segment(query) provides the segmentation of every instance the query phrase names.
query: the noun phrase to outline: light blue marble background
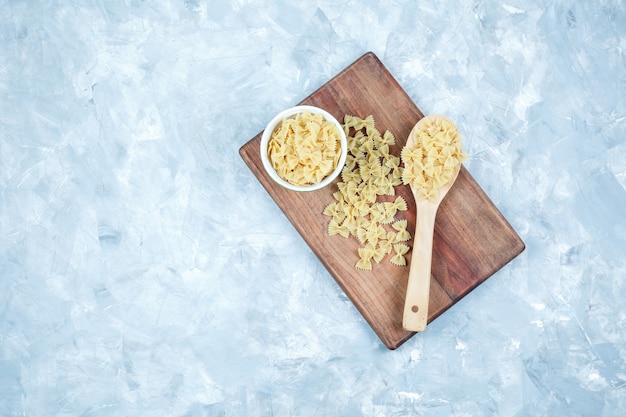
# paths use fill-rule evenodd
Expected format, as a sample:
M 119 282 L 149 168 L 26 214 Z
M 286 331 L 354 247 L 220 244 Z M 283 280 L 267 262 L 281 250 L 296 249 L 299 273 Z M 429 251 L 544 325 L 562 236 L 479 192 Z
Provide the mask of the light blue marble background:
M 626 414 L 626 6 L 621 0 L 509 0 L 442 0 L 435 5 L 407 0 L 359 1 L 166 0 L 152 1 L 4 1 L 0 4 L 0 415 L 7 416 L 621 416 Z M 365 52 L 374 51 L 424 113 L 444 113 L 457 121 L 470 157 L 466 166 L 525 241 L 527 250 L 396 352 L 385 348 L 241 160 L 237 152 L 277 112 L 302 100 Z

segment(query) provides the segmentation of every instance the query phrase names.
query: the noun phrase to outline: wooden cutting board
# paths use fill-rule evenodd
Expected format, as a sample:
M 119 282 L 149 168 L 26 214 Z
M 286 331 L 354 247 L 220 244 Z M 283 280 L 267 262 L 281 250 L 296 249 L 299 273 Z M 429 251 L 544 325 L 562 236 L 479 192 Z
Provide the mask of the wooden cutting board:
M 348 239 L 327 234 L 328 217 L 322 213 L 325 206 L 333 201 L 332 193 L 337 190 L 336 182 L 329 187 L 315 192 L 299 193 L 287 190 L 274 183 L 264 171 L 259 152 L 261 132 L 240 148 L 240 155 L 251 170 L 381 340 L 390 349 L 397 348 L 414 334 L 402 329 L 402 317 L 409 267 L 399 267 L 390 263 L 387 258 L 367 272 L 356 269 L 358 241 L 352 237 Z M 430 292 L 429 322 L 440 315 L 524 250 L 524 243 L 466 169 L 463 166 L 456 182 L 440 206 L 436 219 Z M 300 103 L 322 107 L 342 122 L 344 115 L 364 116 L 373 115 L 379 132 L 389 130 L 395 135 L 397 144 L 390 151 L 398 156 L 413 126 L 423 115 L 407 94 L 375 55 L 371 52 L 364 55 Z M 398 214 L 396 219 L 408 219 L 408 228 L 412 235 L 415 227 L 415 204 L 408 186 L 399 186 L 395 192 L 408 202 L 409 210 Z M 407 257 L 410 263 L 410 251 Z

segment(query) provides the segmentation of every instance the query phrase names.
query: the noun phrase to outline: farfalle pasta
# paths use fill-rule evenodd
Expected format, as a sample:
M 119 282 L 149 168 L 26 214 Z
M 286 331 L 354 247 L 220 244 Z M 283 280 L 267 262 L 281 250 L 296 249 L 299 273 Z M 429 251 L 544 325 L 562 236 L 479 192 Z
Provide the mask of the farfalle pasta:
M 395 138 L 391 132 L 387 131 L 382 134 L 376 129 L 372 115 L 363 118 L 347 115 L 344 119 L 343 127 L 348 141 L 348 154 L 345 165 L 341 173 L 341 180 L 337 185 L 338 191 L 333 193 L 334 201 L 326 206 L 323 213 L 330 218 L 328 225 L 328 234 L 332 236 L 355 237 L 361 245 L 357 251 L 358 258 L 355 267 L 361 270 L 373 270 L 373 263 L 380 263 L 387 255 L 391 255 L 389 262 L 399 266 L 406 265 L 405 255 L 410 248 L 404 243 L 410 239 L 406 220 L 396 220 L 396 213 L 407 210 L 407 202 L 400 196 L 395 196 L 395 187 L 401 185 L 403 168 L 399 157 L 391 154 L 389 148 L 395 144 Z
M 391 258 L 390 262 L 398 266 L 406 266 L 406 258 L 403 256 L 410 250 L 409 246 L 405 244 L 400 243 L 393 246 L 394 254 Z
M 401 152 L 401 157 L 404 167 L 402 178 L 404 184 L 412 184 L 418 192 L 417 198 L 433 201 L 437 196 L 439 188 L 449 182 L 456 171 L 457 167 L 467 158 L 467 154 L 462 151 L 460 135 L 455 125 L 446 117 L 434 115 L 436 116 L 427 116 L 419 122 L 421 129 L 416 129 L 411 133 L 415 136 L 411 138 L 414 146 L 405 146 Z
M 307 185 L 316 184 L 320 182 L 333 171 L 339 162 L 341 155 L 340 133 L 335 125 L 320 114 L 314 114 L 304 110 L 293 117 L 284 119 L 272 133 L 268 143 L 268 158 L 271 165 L 280 177 L 294 185 Z

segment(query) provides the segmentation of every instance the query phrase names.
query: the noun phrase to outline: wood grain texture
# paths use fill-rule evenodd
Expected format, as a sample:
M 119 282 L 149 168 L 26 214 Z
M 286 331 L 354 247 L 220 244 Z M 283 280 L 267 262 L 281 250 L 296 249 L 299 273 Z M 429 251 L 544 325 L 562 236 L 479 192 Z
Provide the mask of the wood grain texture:
M 390 349 L 395 349 L 415 334 L 402 329 L 402 319 L 409 267 L 396 267 L 386 258 L 366 273 L 353 267 L 358 259 L 357 251 L 359 244 L 355 238 L 346 239 L 339 236 L 327 236 L 328 218 L 322 213 L 325 206 L 333 201 L 332 193 L 337 190 L 336 183 L 319 191 L 300 193 L 287 190 L 272 182 L 263 169 L 259 151 L 261 132 L 240 148 L 241 157 L 263 186 L 385 345 Z M 524 243 L 465 168 L 461 167 L 457 180 L 441 204 L 437 214 L 433 244 L 432 271 L 430 291 L 429 322 L 436 318 L 524 250 Z M 341 121 L 346 114 L 362 117 L 373 115 L 379 132 L 390 131 L 396 136 L 396 145 L 389 149 L 393 154 L 398 155 L 415 123 L 424 116 L 376 56 L 371 52 L 364 55 L 300 103 L 322 107 Z M 406 218 L 411 232 L 415 227 L 415 201 L 408 186 L 399 186 L 395 193 L 404 197 L 410 210 L 397 214 L 398 219 Z

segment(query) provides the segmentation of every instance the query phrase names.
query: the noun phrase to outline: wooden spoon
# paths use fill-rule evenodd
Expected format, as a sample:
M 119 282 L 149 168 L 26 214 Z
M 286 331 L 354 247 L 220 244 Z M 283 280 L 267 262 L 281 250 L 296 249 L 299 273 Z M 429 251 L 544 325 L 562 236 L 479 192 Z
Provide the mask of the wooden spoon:
M 408 331 L 422 332 L 426 329 L 428 317 L 429 298 L 431 274 L 432 253 L 434 229 L 436 215 L 439 205 L 452 186 L 458 175 L 460 167 L 459 163 L 449 181 L 438 189 L 438 195 L 432 202 L 419 197 L 419 186 L 410 184 L 416 205 L 416 220 L 414 237 L 407 288 L 403 317 L 403 328 Z M 422 128 L 422 122 L 429 117 L 444 117 L 442 116 L 428 116 L 421 119 L 413 128 L 407 140 L 406 147 L 411 148 L 416 146 L 415 132 Z

